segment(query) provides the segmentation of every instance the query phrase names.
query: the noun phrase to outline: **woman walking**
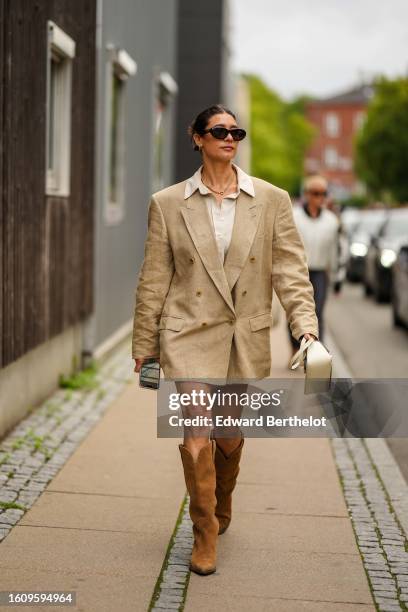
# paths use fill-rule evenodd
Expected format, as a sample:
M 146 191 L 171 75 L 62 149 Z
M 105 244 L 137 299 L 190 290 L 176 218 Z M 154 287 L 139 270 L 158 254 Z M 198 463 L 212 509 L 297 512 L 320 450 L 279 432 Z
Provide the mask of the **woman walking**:
M 203 389 L 210 394 L 222 388 L 223 393 L 245 393 L 247 386 L 241 379 L 260 379 L 269 376 L 271 365 L 270 339 L 272 292 L 274 288 L 285 310 L 292 334 L 297 339 L 319 336 L 312 286 L 309 280 L 304 249 L 293 219 L 291 200 L 287 192 L 261 179 L 248 175 L 232 161 L 246 132 L 238 125 L 235 113 L 221 105 L 214 105 L 200 112 L 188 130 L 195 148 L 201 156 L 201 164 L 192 177 L 152 194 L 148 216 L 148 231 L 143 262 L 137 285 L 132 347 L 132 355 L 136 362 L 135 371 L 139 372 L 144 358 L 158 358 L 166 378 L 175 380 L 178 393 Z M 185 428 L 183 444 L 179 444 L 186 485 L 190 498 L 190 515 L 193 523 L 194 541 L 190 569 L 204 575 L 216 571 L 217 536 L 225 532 L 231 521 L 232 492 L 235 488 L 244 441 L 241 431 L 234 429 L 218 434 L 218 430 Z M 209 411 L 207 406 L 190 406 L 183 408 L 183 416 L 214 416 L 219 407 Z M 229 408 L 229 414 L 240 416 L 238 401 Z M 221 386 L 198 380 L 216 378 L 226 382 Z

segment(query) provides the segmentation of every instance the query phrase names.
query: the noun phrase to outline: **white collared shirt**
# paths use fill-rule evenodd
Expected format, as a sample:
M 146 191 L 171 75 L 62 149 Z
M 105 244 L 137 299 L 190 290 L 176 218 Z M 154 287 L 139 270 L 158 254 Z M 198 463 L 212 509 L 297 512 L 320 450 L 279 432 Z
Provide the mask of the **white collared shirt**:
M 205 200 L 210 220 L 211 221 L 219 253 L 222 263 L 224 263 L 226 254 L 230 245 L 235 216 L 236 201 L 241 189 L 253 197 L 255 196 L 254 186 L 251 177 L 235 164 L 232 164 L 237 171 L 238 185 L 238 191 L 229 194 L 225 196 L 220 204 L 218 204 L 213 194 L 202 182 L 201 176 L 202 164 L 197 170 L 187 181 L 185 189 L 184 199 L 190 197 L 198 188 L 201 195 L 205 196 Z

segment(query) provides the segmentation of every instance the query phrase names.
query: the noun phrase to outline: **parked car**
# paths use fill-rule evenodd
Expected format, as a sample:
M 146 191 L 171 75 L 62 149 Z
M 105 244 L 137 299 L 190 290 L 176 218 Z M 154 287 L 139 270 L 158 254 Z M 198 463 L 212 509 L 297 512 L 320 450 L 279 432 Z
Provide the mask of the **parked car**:
M 363 279 L 365 263 L 365 258 L 367 254 L 371 238 L 379 232 L 386 220 L 386 209 L 369 209 L 362 212 L 359 218 L 359 221 L 353 232 L 349 241 L 349 254 L 347 262 L 347 279 L 353 282 L 357 282 Z
M 401 246 L 408 242 L 408 207 L 404 208 L 398 208 L 389 210 L 385 224 L 382 226 L 377 235 L 372 237 L 365 260 L 364 277 L 364 286 L 366 295 L 373 293 L 378 302 L 385 301 L 390 301 L 391 295 L 391 268 L 397 258 L 397 254 Z
M 341 214 L 341 223 L 348 238 L 351 239 L 353 233 L 359 222 L 361 214 L 361 209 L 350 207 L 345 207 Z
M 392 267 L 392 276 L 391 297 L 393 322 L 395 326 L 404 326 L 408 327 L 408 243 L 401 247 L 395 263 Z

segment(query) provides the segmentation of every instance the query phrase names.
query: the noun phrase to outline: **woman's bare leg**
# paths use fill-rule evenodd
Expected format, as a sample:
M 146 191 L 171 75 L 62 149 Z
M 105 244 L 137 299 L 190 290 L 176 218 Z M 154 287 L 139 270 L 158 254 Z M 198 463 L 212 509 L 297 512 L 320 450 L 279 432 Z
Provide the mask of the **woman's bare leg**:
M 203 424 L 196 426 L 184 426 L 184 438 L 183 443 L 189 451 L 193 457 L 195 462 L 200 450 L 208 443 L 212 426 Z M 201 390 L 205 393 L 213 393 L 215 389 L 210 383 L 206 383 L 195 381 L 176 381 L 177 392 L 181 394 L 186 393 L 191 394 L 194 389 L 197 393 Z M 209 404 L 207 399 L 204 404 L 182 406 L 183 418 L 193 418 L 197 416 L 206 417 L 210 421 L 212 417 L 212 410 L 208 408 Z
M 248 383 L 232 383 L 218 388 L 224 396 L 223 403 L 215 404 L 213 412 L 215 422 L 215 415 L 230 416 L 234 418 L 240 418 L 242 414 L 242 406 L 239 402 L 240 394 L 247 392 Z M 238 426 L 232 426 L 230 427 L 215 427 L 214 432 L 214 438 L 222 451 L 227 458 L 239 445 L 243 436 L 242 432 Z

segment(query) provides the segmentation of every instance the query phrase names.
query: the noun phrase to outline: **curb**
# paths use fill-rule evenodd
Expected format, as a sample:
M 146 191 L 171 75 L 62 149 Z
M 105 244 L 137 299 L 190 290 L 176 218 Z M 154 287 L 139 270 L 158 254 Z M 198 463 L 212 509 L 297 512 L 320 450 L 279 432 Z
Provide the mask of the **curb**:
M 408 609 L 408 542 L 407 538 L 408 514 L 408 488 L 403 476 L 384 439 L 380 438 L 335 438 L 330 440 L 334 459 L 340 480 L 359 550 L 377 610 L 384 612 L 393 612 Z M 331 335 L 327 332 L 326 343 L 335 358 L 333 365 L 334 375 L 340 378 L 353 378 L 350 371 Z

